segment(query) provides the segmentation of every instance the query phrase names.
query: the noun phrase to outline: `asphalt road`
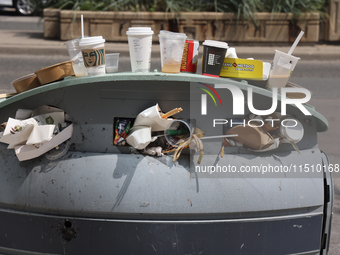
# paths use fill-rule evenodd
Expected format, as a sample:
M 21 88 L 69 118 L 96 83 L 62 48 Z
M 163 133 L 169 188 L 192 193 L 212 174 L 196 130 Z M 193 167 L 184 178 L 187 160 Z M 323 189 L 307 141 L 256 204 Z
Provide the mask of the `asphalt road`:
M 330 158 L 332 164 L 340 164 L 340 153 L 339 149 L 340 139 L 339 131 L 340 123 L 340 70 L 340 60 L 336 61 L 300 61 L 293 73 L 290 81 L 300 85 L 312 91 L 312 98 L 309 103 L 315 107 L 317 111 L 324 115 L 330 123 L 329 131 L 318 134 L 318 143 L 320 148 L 327 153 Z M 29 74 L 41 68 L 68 60 L 68 56 L 57 56 L 53 55 L 49 56 L 25 55 L 0 55 L 0 93 L 5 93 L 16 92 L 9 82 L 24 75 Z M 335 193 L 335 198 L 333 211 L 334 215 L 332 225 L 331 244 L 329 255 L 340 255 L 340 249 L 340 174 L 334 175 Z M 24 26 L 22 22 L 4 24 L 6 17 L 15 15 L 13 12 L 5 12 L 0 10 L 0 29 L 5 29 L 11 26 L 11 29 L 20 29 Z M 129 57 L 120 58 L 119 67 L 119 71 L 130 71 Z M 157 69 L 160 70 L 160 59 L 152 59 L 151 70 Z

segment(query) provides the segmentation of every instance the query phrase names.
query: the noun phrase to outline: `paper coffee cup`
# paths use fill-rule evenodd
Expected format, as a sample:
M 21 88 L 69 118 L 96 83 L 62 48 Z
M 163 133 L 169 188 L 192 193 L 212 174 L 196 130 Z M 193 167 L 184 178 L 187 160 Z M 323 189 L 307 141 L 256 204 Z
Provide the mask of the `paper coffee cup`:
M 129 134 L 127 138 L 126 139 L 127 143 L 136 149 L 141 150 L 148 146 L 149 144 L 157 139 L 157 137 L 151 137 L 151 127 L 146 127 L 140 126 L 140 127 L 132 129 L 131 129 Z
M 275 53 L 272 66 L 266 87 L 268 89 L 272 89 L 273 87 L 280 88 L 285 87 L 297 63 L 300 58 L 293 56 L 277 50 L 275 50 Z
M 152 37 L 154 33 L 151 29 L 151 27 L 130 27 L 126 33 L 128 35 L 128 39 L 130 58 L 132 72 L 139 73 L 139 72 L 146 73 L 150 71 L 151 59 Z
M 301 122 L 296 119 L 291 119 L 293 120 L 282 120 L 284 121 L 284 125 L 281 125 L 279 131 L 282 137 L 283 137 L 289 142 L 297 143 L 301 141 L 303 137 L 304 133 L 304 129 L 302 124 L 301 123 Z
M 209 40 L 205 40 L 203 43 L 203 49 L 202 70 L 202 74 L 208 76 L 219 77 L 225 57 L 228 48 L 229 48 L 227 43 L 219 41 Z
M 89 76 L 93 76 L 105 74 L 105 38 L 104 40 L 102 36 L 95 36 L 91 37 L 86 37 L 81 39 L 79 43 L 79 45 L 81 48 L 85 66 L 87 70 Z
M 161 59 L 161 64 L 162 72 L 167 73 L 179 73 L 180 71 L 182 60 L 185 43 L 187 36 L 183 33 L 178 33 L 161 30 L 159 36 L 160 47 Z

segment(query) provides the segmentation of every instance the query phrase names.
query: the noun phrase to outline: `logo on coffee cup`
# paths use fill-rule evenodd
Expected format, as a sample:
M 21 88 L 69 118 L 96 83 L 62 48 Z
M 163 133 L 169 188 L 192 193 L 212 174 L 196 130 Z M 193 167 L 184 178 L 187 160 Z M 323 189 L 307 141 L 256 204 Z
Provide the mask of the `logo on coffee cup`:
M 85 66 L 88 67 L 95 67 L 103 65 L 105 65 L 105 48 L 98 48 L 94 49 L 82 49 L 82 53 L 84 61 Z

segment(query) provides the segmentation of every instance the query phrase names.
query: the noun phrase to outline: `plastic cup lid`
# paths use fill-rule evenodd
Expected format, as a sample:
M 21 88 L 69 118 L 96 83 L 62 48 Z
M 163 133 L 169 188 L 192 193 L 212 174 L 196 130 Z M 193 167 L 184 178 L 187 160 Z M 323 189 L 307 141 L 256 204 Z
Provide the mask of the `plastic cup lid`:
M 282 125 L 280 128 L 280 131 L 283 136 L 288 140 L 296 143 L 300 141 L 303 137 L 304 133 L 304 129 L 303 126 L 300 121 L 296 120 L 286 120 L 285 122 L 285 126 Z M 293 125 L 297 124 L 296 125 L 296 126 Z
M 203 43 L 203 45 L 215 47 L 228 49 L 229 48 L 228 43 L 223 42 L 219 41 L 211 40 L 205 40 Z
M 151 28 L 152 27 L 129 27 L 128 31 L 125 33 L 128 35 L 150 35 L 154 34 L 154 33 Z
M 274 51 L 289 58 L 291 58 L 299 60 L 302 59 L 300 57 L 296 57 L 292 55 L 288 55 L 287 53 L 277 50 Z
M 179 39 L 183 39 L 187 38 L 187 35 L 184 33 L 180 33 L 172 32 L 164 30 L 161 30 L 158 36 L 164 38 Z
M 102 36 L 94 36 L 90 37 L 86 37 L 81 39 L 79 43 L 79 46 L 85 46 L 97 44 L 104 43 L 105 41 Z

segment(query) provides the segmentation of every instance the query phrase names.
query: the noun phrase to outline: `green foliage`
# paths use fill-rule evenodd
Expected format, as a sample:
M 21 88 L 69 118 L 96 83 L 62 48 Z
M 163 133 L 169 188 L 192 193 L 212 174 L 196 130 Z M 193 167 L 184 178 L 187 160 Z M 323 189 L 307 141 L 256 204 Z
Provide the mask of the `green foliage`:
M 274 12 L 292 13 L 296 16 L 303 12 L 323 12 L 328 2 L 327 0 L 179 0 L 181 1 L 175 0 L 54 0 L 57 2 L 48 2 L 47 6 L 61 9 L 80 10 L 103 11 L 131 11 L 138 12 L 143 11 L 154 12 L 158 11 L 163 12 L 170 12 L 176 14 L 183 12 L 229 12 L 237 14 L 238 18 L 241 19 L 256 22 L 254 15 L 257 12 Z

